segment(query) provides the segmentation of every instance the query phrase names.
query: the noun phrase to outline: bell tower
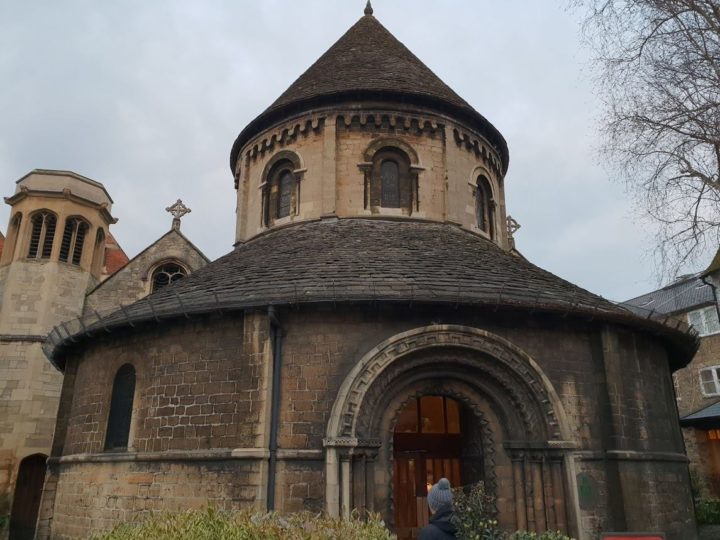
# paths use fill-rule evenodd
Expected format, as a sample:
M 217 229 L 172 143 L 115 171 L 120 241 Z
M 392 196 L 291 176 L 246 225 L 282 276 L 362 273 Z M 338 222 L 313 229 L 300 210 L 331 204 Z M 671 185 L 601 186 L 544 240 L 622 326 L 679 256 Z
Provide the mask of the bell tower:
M 117 221 L 110 213 L 112 200 L 102 184 L 72 172 L 48 170 L 34 170 L 17 181 L 16 193 L 4 200 L 12 208 L 6 238 L 0 260 L 0 515 L 6 515 L 11 508 L 14 525 L 23 526 L 24 521 L 33 522 L 32 507 L 36 500 L 35 483 L 42 489 L 45 456 L 49 455 L 62 380 L 62 375 L 47 360 L 42 351 L 42 344 L 51 328 L 82 313 L 86 292 L 98 282 L 101 275 L 109 225 Z

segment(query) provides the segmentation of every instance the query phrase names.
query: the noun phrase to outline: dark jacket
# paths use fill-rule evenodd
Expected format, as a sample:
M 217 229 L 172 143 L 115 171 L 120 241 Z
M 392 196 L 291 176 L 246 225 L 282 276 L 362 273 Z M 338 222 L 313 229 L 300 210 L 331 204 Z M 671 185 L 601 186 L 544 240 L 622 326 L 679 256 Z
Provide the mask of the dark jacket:
M 429 519 L 429 524 L 422 528 L 418 536 L 418 540 L 444 540 L 456 538 L 456 530 L 454 526 L 450 521 L 453 514 L 452 507 L 440 507 L 437 512 L 432 515 Z

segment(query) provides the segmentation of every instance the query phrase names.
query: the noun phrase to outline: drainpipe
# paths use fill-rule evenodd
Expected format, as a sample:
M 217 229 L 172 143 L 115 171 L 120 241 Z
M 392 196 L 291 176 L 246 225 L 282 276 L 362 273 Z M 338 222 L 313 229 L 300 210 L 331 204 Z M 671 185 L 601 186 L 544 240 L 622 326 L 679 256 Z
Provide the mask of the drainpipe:
M 277 459 L 278 441 L 278 430 L 280 406 L 282 357 L 282 343 L 284 331 L 278 317 L 274 306 L 268 306 L 268 318 L 270 322 L 270 338 L 273 349 L 273 359 L 271 405 L 269 453 L 267 499 L 267 511 L 273 511 L 275 507 L 275 494 Z

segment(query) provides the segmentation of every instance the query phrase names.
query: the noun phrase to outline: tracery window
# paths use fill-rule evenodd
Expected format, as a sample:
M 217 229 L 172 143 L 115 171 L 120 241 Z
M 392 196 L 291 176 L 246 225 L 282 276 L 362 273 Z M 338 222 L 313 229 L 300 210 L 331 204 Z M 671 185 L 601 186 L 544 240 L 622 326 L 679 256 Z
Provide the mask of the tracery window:
M 156 291 L 187 276 L 187 271 L 179 264 L 173 262 L 169 262 L 163 264 L 156 269 L 154 271 L 152 275 L 152 292 Z
M 494 204 L 490 182 L 484 175 L 480 175 L 477 179 L 475 189 L 475 202 L 477 227 L 488 234 L 493 238 L 494 232 L 493 222 L 494 220 Z
M 276 220 L 293 215 L 297 212 L 299 195 L 299 186 L 294 163 L 289 159 L 282 159 L 273 165 L 266 178 L 263 191 L 264 225 L 269 227 Z
M 61 244 L 59 260 L 63 262 L 69 262 L 75 265 L 80 265 L 84 243 L 89 226 L 84 220 L 78 217 L 69 217 L 66 221 Z
M 376 209 L 381 208 L 400 208 L 411 214 L 414 206 L 417 202 L 417 175 L 413 173 L 409 157 L 400 149 L 392 147 L 385 147 L 376 152 L 372 158 L 372 164 L 366 175 L 366 206 Z
M 33 215 L 31 219 L 31 233 L 28 254 L 28 258 L 42 259 L 51 257 L 57 219 L 55 215 L 48 211 L 40 211 Z
M 129 364 L 124 364 L 117 372 L 113 382 L 110 408 L 106 433 L 105 450 L 126 449 L 128 446 L 136 381 L 136 373 L 134 367 Z

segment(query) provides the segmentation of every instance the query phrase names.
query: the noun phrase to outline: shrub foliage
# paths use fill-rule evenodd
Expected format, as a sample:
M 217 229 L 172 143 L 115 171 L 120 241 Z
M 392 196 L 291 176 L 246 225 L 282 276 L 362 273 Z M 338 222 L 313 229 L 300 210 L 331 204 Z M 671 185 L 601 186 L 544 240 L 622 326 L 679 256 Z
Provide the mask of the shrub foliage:
M 362 520 L 356 515 L 349 520 L 335 519 L 309 513 L 290 514 L 286 516 L 273 513 L 265 514 L 253 514 L 249 512 L 221 512 L 211 508 L 172 514 L 166 513 L 153 516 L 143 522 L 123 524 L 109 532 L 95 537 L 96 540 L 145 540 L 151 538 L 155 540 L 314 540 L 391 540 L 395 538 L 388 530 L 377 515 L 370 515 L 367 520 Z
M 698 525 L 720 525 L 720 499 L 703 499 L 696 502 L 696 517 Z

